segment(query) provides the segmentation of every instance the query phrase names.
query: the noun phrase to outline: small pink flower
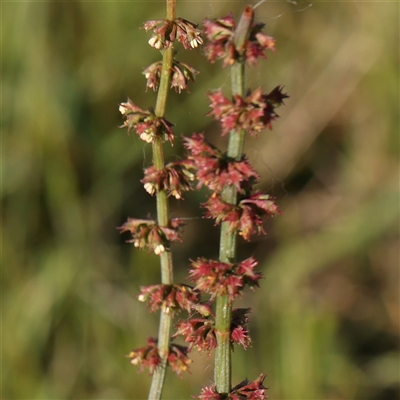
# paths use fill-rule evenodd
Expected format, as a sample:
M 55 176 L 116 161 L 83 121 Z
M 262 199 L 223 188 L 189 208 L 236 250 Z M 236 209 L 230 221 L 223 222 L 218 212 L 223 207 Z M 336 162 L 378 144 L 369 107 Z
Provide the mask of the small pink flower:
M 171 344 L 170 347 L 168 356 L 167 360 L 168 364 L 174 373 L 175 372 L 180 378 L 183 372 L 189 372 L 189 365 L 192 361 L 187 357 L 188 347 L 175 344 Z
M 223 262 L 199 258 L 191 263 L 192 268 L 189 272 L 190 280 L 196 284 L 195 288 L 203 292 L 210 294 L 212 300 L 218 296 L 227 295 L 232 301 L 240 295 L 246 285 L 251 287 L 258 286 L 258 280 L 262 278 L 262 274 L 253 271 L 257 264 L 256 260 L 252 258 L 245 260 L 238 264 L 223 263 Z
M 221 394 L 217 392 L 217 389 L 215 385 L 211 385 L 201 389 L 201 393 L 197 396 L 193 396 L 193 398 L 203 400 L 226 400 L 230 398 L 225 395 L 226 394 Z
M 215 193 L 202 206 L 208 210 L 205 214 L 205 218 L 215 218 L 215 224 L 228 221 L 230 230 L 238 230 L 239 234 L 246 240 L 250 240 L 250 236 L 255 233 L 260 234 L 265 234 L 262 224 L 262 216 L 267 216 L 272 217 L 281 213 L 271 196 L 257 192 L 239 200 L 239 205 L 233 205 L 224 201 L 219 194 Z
M 263 386 L 263 382 L 265 378 L 265 374 L 261 374 L 255 381 L 250 382 L 246 379 L 237 385 L 228 393 L 218 393 L 215 385 L 203 388 L 200 395 L 192 397 L 202 400 L 265 400 L 269 397 L 265 393 L 266 387 Z
M 169 195 L 173 195 L 177 199 L 182 199 L 182 191 L 187 191 L 192 189 L 190 182 L 194 180 L 194 175 L 190 170 L 193 166 L 192 162 L 188 161 L 182 161 L 178 162 L 172 162 L 167 164 L 161 171 L 154 166 L 145 169 L 145 176 L 141 181 L 144 185 L 145 190 L 152 195 L 164 189 Z
M 184 138 L 184 146 L 189 152 L 189 159 L 193 162 L 193 166 L 197 171 L 196 175 L 198 182 L 198 188 L 205 185 L 211 190 L 221 192 L 224 186 L 229 185 L 234 185 L 238 191 L 241 191 L 241 184 L 245 181 L 256 181 L 259 177 L 249 163 L 244 155 L 239 162 L 228 157 L 207 141 L 203 134 L 193 134 L 191 138 Z
M 261 374 L 255 381 L 250 382 L 246 379 L 234 387 L 230 393 L 230 399 L 235 400 L 246 400 L 244 399 L 253 400 L 265 400 L 269 397 L 265 393 L 266 387 L 263 386 L 263 382 L 265 378 L 265 374 Z
M 217 342 L 215 324 L 215 317 L 213 313 L 209 313 L 207 316 L 195 317 L 184 320 L 180 320 L 176 326 L 177 330 L 173 337 L 174 338 L 181 335 L 189 346 L 189 351 L 196 347 L 198 351 L 204 351 L 210 354 L 210 352 L 216 348 Z M 247 313 L 248 315 L 251 311 L 250 307 L 246 309 L 232 309 L 232 318 L 230 328 L 230 339 L 232 348 L 234 344 L 242 345 L 245 349 L 251 344 L 251 339 L 245 326 L 248 322 Z
M 201 389 L 201 394 L 197 396 L 193 396 L 193 398 L 197 398 L 201 400 L 226 400 L 230 398 L 225 395 L 226 394 L 219 394 L 216 390 L 216 386 L 214 385 L 210 385 L 212 386 L 205 387 Z
M 130 363 L 139 367 L 139 372 L 142 372 L 145 368 L 149 369 L 150 374 L 152 374 L 156 368 L 160 365 L 161 361 L 158 351 L 157 345 L 157 341 L 152 338 L 148 338 L 147 346 L 131 351 L 126 357 L 130 359 Z
M 266 59 L 265 51 L 270 50 L 275 51 L 275 39 L 272 37 L 265 34 L 261 31 L 265 25 L 264 23 L 258 23 L 253 26 L 248 43 L 246 49 L 246 60 L 250 66 L 255 66 L 257 63 L 257 58 Z
M 153 374 L 155 370 L 161 363 L 161 358 L 158 351 L 157 340 L 153 338 L 148 338 L 147 346 L 131 351 L 126 357 L 130 359 L 131 364 L 139 366 L 139 372 L 142 372 L 145 368 L 149 369 L 150 374 Z M 187 347 L 174 344 L 171 344 L 169 350 L 167 360 L 168 364 L 175 373 L 180 377 L 183 371 L 188 371 L 188 367 L 191 361 L 187 356 L 188 351 Z
M 243 48 L 236 48 L 234 41 L 235 37 L 236 23 L 233 18 L 232 13 L 223 18 L 212 20 L 205 20 L 203 24 L 208 43 L 205 47 L 204 51 L 208 60 L 213 63 L 218 59 L 223 59 L 223 67 L 234 64 L 235 62 L 245 60 L 250 65 L 255 65 L 258 58 L 266 58 L 265 51 L 270 50 L 275 51 L 275 41 L 272 37 L 268 36 L 261 32 L 265 24 L 259 23 L 253 24 L 251 28 L 249 37 Z
M 154 141 L 155 137 L 160 137 L 164 140 L 168 140 L 173 144 L 174 134 L 171 128 L 174 125 L 166 120 L 166 119 L 158 117 L 151 111 L 145 111 L 137 106 L 128 98 L 128 102 L 119 104 L 119 110 L 125 119 L 124 124 L 120 127 L 127 127 L 128 131 L 135 130 L 138 136 L 145 142 L 150 143 Z
M 232 309 L 231 334 L 231 342 L 240 345 L 245 349 L 250 345 L 251 341 L 249 334 L 249 332 L 245 327 L 249 321 L 249 319 L 247 315 L 251 312 L 251 308 L 242 308 L 238 309 Z
M 171 219 L 169 227 L 160 227 L 155 221 L 151 220 L 129 218 L 122 226 L 117 228 L 122 233 L 129 231 L 132 235 L 134 237 L 126 242 L 133 243 L 134 246 L 142 249 L 147 247 L 151 251 L 158 255 L 165 251 L 169 251 L 171 243 L 175 241 L 181 241 L 179 234 L 179 230 L 184 224 L 181 219 Z
M 164 284 L 145 286 L 140 287 L 141 293 L 138 297 L 141 302 L 148 302 L 149 307 L 152 312 L 156 311 L 161 308 L 162 308 L 164 312 L 170 312 L 171 308 L 173 310 L 185 309 L 189 312 L 193 307 L 199 301 L 198 294 L 191 286 L 180 284 L 174 284 L 170 285 Z
M 209 355 L 211 351 L 216 348 L 217 344 L 216 336 L 215 331 L 215 323 L 213 319 L 200 317 L 198 318 L 191 318 L 186 320 L 182 320 L 176 325 L 177 329 L 176 333 L 173 336 L 174 338 L 180 335 L 184 337 L 185 342 L 189 344 L 189 351 L 196 347 L 198 351 L 206 351 Z
M 261 131 L 266 128 L 272 129 L 272 121 L 279 118 L 274 109 L 283 104 L 283 100 L 289 96 L 282 93 L 282 88 L 278 86 L 267 95 L 262 94 L 261 88 L 257 89 L 253 92 L 249 94 L 244 98 L 238 95 L 235 95 L 232 102 L 223 96 L 222 91 L 218 90 L 208 94 L 211 101 L 210 107 L 213 109 L 206 115 L 213 115 L 216 120 L 220 121 L 222 129 L 222 136 L 226 135 L 232 130 L 244 129 L 248 133 L 255 137 Z

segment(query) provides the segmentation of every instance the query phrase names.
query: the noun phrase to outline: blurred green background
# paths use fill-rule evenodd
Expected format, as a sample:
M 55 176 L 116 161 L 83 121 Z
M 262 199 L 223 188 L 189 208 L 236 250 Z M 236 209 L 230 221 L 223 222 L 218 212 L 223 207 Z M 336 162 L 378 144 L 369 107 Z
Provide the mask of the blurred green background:
M 157 334 L 158 317 L 135 299 L 140 285 L 159 283 L 158 257 L 134 249 L 115 228 L 129 217 L 155 216 L 155 199 L 147 194 L 140 183 L 143 169 L 151 164 L 151 148 L 119 127 L 122 121 L 117 104 L 129 97 L 144 109 L 154 105 L 155 93 L 146 91 L 142 70 L 161 56 L 147 45 L 147 33 L 139 28 L 144 21 L 164 17 L 164 1 L 124 1 L 8 2 L 2 4 L 2 399 L 146 399 L 150 380 L 146 372 L 139 374 L 123 355 Z M 394 400 L 399 398 L 399 162 L 399 2 L 334 2 L 292 3 L 281 1 L 261 4 L 257 10 L 257 21 L 266 23 L 265 32 L 277 38 L 277 53 L 249 72 L 248 86 L 266 91 L 283 84 L 290 95 L 273 128 L 246 142 L 246 153 L 261 175 L 260 188 L 274 195 L 284 214 L 265 223 L 268 234 L 249 243 L 239 242 L 240 258 L 256 255 L 265 277 L 260 290 L 244 296 L 236 305 L 252 307 L 251 331 L 254 345 L 248 351 L 234 350 L 234 383 L 266 373 L 269 399 L 341 399 Z M 217 125 L 208 117 L 207 89 L 221 88 L 229 95 L 229 70 L 205 63 L 200 50 L 185 51 L 178 45 L 178 57 L 201 71 L 188 93 L 171 93 L 167 116 L 176 126 L 177 140 L 173 149 L 167 144 L 168 161 L 183 156 L 179 135 L 205 131 L 209 140 L 223 149 L 227 141 L 220 138 Z M 205 200 L 206 191 L 188 194 L 183 202 L 172 201 L 172 215 L 190 218 L 183 234 L 183 243 L 173 247 L 177 282 L 186 279 L 189 258 L 218 256 L 218 231 L 209 220 L 202 219 L 198 203 Z M 169 373 L 165 391 L 165 399 L 187 399 L 213 380 L 213 359 L 193 352 L 192 374 L 180 379 Z M 238 17 L 246 1 L 178 1 L 178 15 L 197 23 L 232 12 Z

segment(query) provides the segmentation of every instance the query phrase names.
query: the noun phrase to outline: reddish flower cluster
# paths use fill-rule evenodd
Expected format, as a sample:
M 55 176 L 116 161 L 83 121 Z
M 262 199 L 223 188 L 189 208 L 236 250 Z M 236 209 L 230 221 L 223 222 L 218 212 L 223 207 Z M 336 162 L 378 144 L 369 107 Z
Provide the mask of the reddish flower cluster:
M 168 364 L 171 368 L 177 375 L 181 377 L 182 372 L 189 371 L 189 365 L 192 361 L 187 357 L 188 347 L 175 344 L 171 344 L 169 354 L 167 360 Z
M 197 172 L 196 177 L 198 181 L 198 188 L 205 185 L 211 190 L 220 192 L 225 185 L 234 185 L 238 191 L 241 191 L 241 185 L 243 181 L 254 180 L 258 180 L 259 176 L 251 166 L 244 155 L 240 161 L 236 161 L 232 159 L 228 158 L 226 154 L 222 154 L 219 150 L 207 141 L 203 134 L 193 134 L 191 138 L 184 138 L 184 146 L 189 152 L 189 159 L 192 160 Z
M 207 218 L 214 218 L 216 224 L 227 221 L 231 230 L 238 230 L 239 234 L 246 240 L 249 240 L 251 235 L 255 233 L 260 234 L 265 234 L 262 224 L 262 216 L 266 215 L 271 217 L 280 214 L 280 210 L 270 196 L 259 192 L 255 192 L 247 197 L 243 197 L 236 206 L 222 200 L 221 195 L 214 193 L 203 206 L 207 209 L 205 216 Z
M 250 344 L 251 340 L 249 332 L 245 327 L 249 321 L 248 314 L 252 313 L 251 312 L 251 308 L 240 308 L 236 309 L 233 309 L 232 313 L 231 328 L 231 342 L 242 345 L 245 350 Z
M 180 219 L 171 219 L 169 227 L 163 227 L 158 225 L 155 221 L 151 220 L 129 218 L 122 226 L 117 228 L 122 233 L 127 231 L 131 232 L 133 239 L 126 241 L 129 243 L 133 243 L 134 246 L 142 249 L 148 247 L 150 251 L 154 251 L 154 253 L 158 255 L 170 249 L 171 242 L 176 241 L 181 241 L 178 232 L 180 227 L 184 225 L 183 221 Z
M 174 284 L 170 285 L 164 284 L 157 284 L 159 285 L 144 286 L 140 287 L 141 293 L 138 297 L 141 302 L 148 302 L 149 307 L 152 312 L 162 308 L 164 312 L 168 312 L 172 309 L 174 310 L 185 309 L 189 312 L 199 300 L 199 294 L 190 286 L 182 284 Z
M 181 42 L 185 49 L 189 49 L 198 47 L 198 45 L 204 43 L 200 35 L 201 31 L 197 29 L 197 25 L 190 22 L 182 18 L 177 18 L 173 21 L 169 20 L 154 20 L 148 21 L 142 26 L 146 31 L 153 30 L 153 35 L 148 42 L 151 46 L 157 49 L 167 49 L 176 39 Z
M 240 295 L 246 285 L 251 287 L 258 286 L 258 282 L 262 275 L 262 273 L 254 272 L 257 262 L 252 256 L 238 264 L 233 264 L 199 258 L 191 263 L 192 268 L 189 272 L 191 281 L 196 283 L 195 289 L 210 294 L 212 299 L 222 295 L 228 295 L 232 301 Z
M 223 394 L 217 392 L 215 385 L 203 388 L 200 395 L 193 397 L 203 400 L 246 400 L 244 399 L 253 400 L 265 400 L 269 397 L 265 393 L 266 387 L 263 386 L 263 382 L 265 378 L 265 374 L 261 374 L 255 381 L 250 382 L 246 379 L 237 385 L 227 394 L 223 393 Z
M 261 88 L 257 89 L 244 98 L 238 95 L 233 96 L 233 103 L 223 96 L 221 89 L 213 92 L 208 95 L 211 102 L 210 106 L 213 110 L 207 115 L 213 115 L 216 120 L 220 121 L 223 136 L 227 134 L 232 130 L 244 129 L 248 133 L 254 136 L 267 127 L 271 129 L 271 124 L 278 116 L 275 111 L 275 108 L 283 104 L 283 100 L 289 96 L 282 92 L 282 88 L 278 86 L 268 94 L 262 94 Z
M 215 332 L 215 323 L 213 319 L 198 317 L 200 318 L 192 318 L 185 320 L 180 321 L 177 325 L 177 330 L 173 337 L 176 337 L 180 335 L 184 336 L 185 343 L 189 343 L 189 351 L 196 347 L 200 351 L 204 351 L 209 353 L 216 348 L 217 344 Z
M 265 53 L 266 50 L 275 50 L 275 41 L 272 37 L 268 36 L 261 32 L 264 24 L 260 23 L 252 25 L 249 37 L 244 45 L 244 49 L 236 48 L 234 41 L 235 37 L 236 23 L 231 13 L 223 18 L 212 20 L 205 20 L 203 23 L 205 33 L 209 42 L 205 47 L 204 51 L 208 60 L 213 63 L 218 59 L 224 59 L 223 63 L 223 67 L 234 64 L 237 61 L 242 61 L 244 58 L 249 65 L 255 65 L 258 58 L 266 58 Z
M 157 342 L 154 338 L 149 338 L 147 342 L 147 346 L 131 351 L 126 357 L 130 359 L 131 364 L 139 366 L 139 372 L 142 372 L 144 368 L 148 368 L 151 375 L 160 363 L 161 359 L 159 355 L 157 346 Z
M 158 351 L 157 340 L 149 338 L 146 346 L 132 351 L 125 357 L 130 359 L 131 364 L 139 366 L 139 372 L 142 372 L 145 368 L 149 369 L 151 375 L 161 363 L 161 359 Z M 168 364 L 175 373 L 180 377 L 183 371 L 188 371 L 191 361 L 187 356 L 188 351 L 187 347 L 174 344 L 171 344 L 167 359 Z
M 186 64 L 178 61 L 174 60 L 171 70 L 171 88 L 174 88 L 176 92 L 180 93 L 184 89 L 188 90 L 188 81 L 194 81 L 196 76 L 199 72 L 193 68 Z M 156 91 L 157 91 L 160 83 L 162 66 L 162 62 L 159 61 L 152 64 L 143 71 L 143 73 L 147 80 L 146 86 Z
M 181 335 L 184 337 L 185 342 L 189 344 L 188 352 L 195 348 L 199 351 L 206 351 L 209 355 L 211 351 L 216 348 L 217 343 L 214 316 L 211 312 L 208 316 L 203 316 L 180 321 L 177 325 L 177 330 L 173 337 Z M 230 329 L 230 337 L 232 346 L 235 344 L 241 345 L 246 349 L 252 341 L 245 326 L 248 322 L 247 314 L 251 311 L 248 307 L 247 309 L 232 309 L 232 319 Z
M 174 162 L 168 163 L 162 170 L 158 169 L 154 166 L 145 169 L 145 176 L 141 181 L 144 185 L 145 190 L 151 195 L 162 190 L 167 190 L 168 195 L 172 195 L 177 199 L 182 199 L 182 191 L 192 190 L 190 182 L 194 180 L 194 174 L 188 169 L 193 167 L 191 161 L 182 161 L 180 162 Z
M 166 120 L 166 119 L 158 117 L 151 111 L 145 111 L 135 105 L 128 97 L 128 102 L 119 104 L 119 110 L 125 119 L 124 124 L 120 127 L 127 127 L 128 131 L 135 130 L 141 139 L 148 143 L 153 142 L 154 138 L 158 136 L 164 140 L 168 140 L 173 144 L 174 135 L 171 127 L 174 125 Z
M 180 284 L 160 284 L 141 287 L 139 300 L 147 303 L 151 311 L 162 309 L 165 314 L 181 309 L 195 313 L 195 317 L 179 321 L 173 338 L 182 335 L 189 347 L 171 344 L 167 356 L 158 352 L 157 340 L 150 338 L 146 346 L 133 351 L 127 356 L 132 364 L 139 366 L 139 372 L 147 367 L 152 374 L 166 356 L 168 364 L 179 376 L 188 369 L 191 362 L 186 353 L 194 348 L 209 353 L 217 347 L 217 338 L 229 338 L 231 347 L 237 344 L 247 348 L 252 343 L 246 325 L 251 308 L 233 309 L 229 332 L 217 331 L 215 327 L 215 316 L 211 308 L 212 301 L 219 296 L 226 296 L 231 304 L 243 291 L 247 285 L 251 288 L 258 287 L 263 274 L 254 271 L 258 261 L 251 257 L 239 263 L 228 263 L 200 258 L 191 262 L 189 277 L 196 287 Z M 223 153 L 207 141 L 203 134 L 193 134 L 191 138 L 184 138 L 184 145 L 189 154 L 189 160 L 169 163 L 159 169 L 153 166 L 146 169 L 142 182 L 146 191 L 152 195 L 161 191 L 180 199 L 183 191 L 191 190 L 190 182 L 197 178 L 197 189 L 206 186 L 214 192 L 203 206 L 207 210 L 204 217 L 215 219 L 216 224 L 226 222 L 230 231 L 235 231 L 247 241 L 253 233 L 265 233 L 262 224 L 262 215 L 273 216 L 281 213 L 271 197 L 254 190 L 251 186 L 260 179 L 244 155 Z M 259 58 L 266 58 L 266 50 L 275 51 L 275 40 L 261 32 L 265 24 L 254 24 L 254 12 L 252 6 L 247 6 L 237 26 L 231 14 L 224 18 L 204 21 L 204 30 L 209 42 L 205 49 L 206 56 L 211 63 L 223 58 L 223 66 L 244 63 L 254 66 Z M 236 95 L 229 101 L 220 90 L 208 94 L 212 111 L 207 113 L 220 122 L 223 136 L 231 132 L 246 133 L 255 136 L 265 128 L 271 129 L 272 122 L 278 118 L 275 109 L 282 105 L 287 96 L 279 86 L 267 94 L 263 94 L 260 88 L 244 96 Z M 127 241 L 140 248 L 146 248 L 158 255 L 169 250 L 172 242 L 180 241 L 179 230 L 183 223 L 181 219 L 171 220 L 167 226 L 159 226 L 156 221 L 130 218 L 118 229 L 122 232 L 131 231 L 132 239 Z M 196 25 L 182 18 L 172 20 L 154 20 L 146 22 L 143 27 L 147 31 L 154 31 L 148 42 L 155 49 L 164 50 L 170 47 L 175 40 L 181 42 L 185 49 L 195 48 L 204 42 Z M 144 111 L 129 100 L 125 103 L 121 103 L 119 108 L 124 118 L 124 126 L 131 130 L 135 130 L 141 139 L 149 143 L 168 140 L 173 144 L 174 136 L 171 123 L 165 119 L 157 117 L 152 110 Z M 265 376 L 261 375 L 254 381 L 244 380 L 228 393 L 217 393 L 215 385 L 204 388 L 198 398 L 204 400 L 267 400 L 263 383 Z M 171 85 L 178 93 L 187 88 L 189 81 L 193 81 L 198 72 L 186 64 L 174 60 L 170 69 Z M 144 70 L 147 86 L 155 91 L 159 88 L 163 62 L 155 62 Z M 205 304 L 200 301 L 200 293 L 208 295 L 210 303 Z

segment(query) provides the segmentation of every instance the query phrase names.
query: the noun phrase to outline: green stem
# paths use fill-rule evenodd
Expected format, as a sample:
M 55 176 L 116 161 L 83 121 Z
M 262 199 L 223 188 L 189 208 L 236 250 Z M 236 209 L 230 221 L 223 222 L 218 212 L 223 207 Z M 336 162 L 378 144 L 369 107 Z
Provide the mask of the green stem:
M 228 296 L 218 296 L 216 304 L 216 321 L 217 347 L 215 355 L 215 380 L 216 388 L 219 393 L 228 393 L 231 389 L 231 354 L 230 331 L 232 308 L 232 303 Z M 220 251 L 219 258 L 221 262 L 231 263 L 235 263 L 236 259 L 236 249 L 237 233 L 234 231 L 230 231 L 228 222 L 224 222 L 221 227 L 220 246 Z M 244 142 L 244 130 L 240 130 L 230 132 L 228 148 L 228 156 L 238 160 L 242 157 Z M 237 94 L 244 95 L 244 65 L 237 63 L 232 68 L 232 93 Z M 237 204 L 237 189 L 233 186 L 227 186 L 223 189 L 222 198 L 225 202 L 232 204 Z
M 216 306 L 216 328 L 217 346 L 215 354 L 215 371 L 214 376 L 217 393 L 229 393 L 232 387 L 231 380 L 231 352 L 230 331 L 232 311 L 232 302 L 227 295 L 217 297 Z M 230 231 L 228 221 L 221 224 L 220 249 L 219 258 L 221 262 L 230 263 L 236 263 L 236 249 L 237 235 L 236 231 Z M 246 44 L 253 21 L 254 16 L 252 7 L 248 6 L 243 13 L 236 30 L 234 39 L 236 49 L 244 56 Z M 231 86 L 233 95 L 245 96 L 245 61 L 243 58 L 241 61 L 234 64 L 231 70 Z M 238 129 L 230 132 L 227 156 L 239 161 L 242 156 L 244 148 L 244 129 Z M 222 198 L 225 202 L 237 205 L 237 189 L 233 186 L 225 186 L 222 192 Z
M 160 364 L 154 372 L 148 398 L 150 400 L 157 400 L 161 399 L 165 379 L 170 342 L 173 313 L 161 310 L 158 337 L 158 349 L 161 360 Z M 160 82 L 155 109 L 155 114 L 159 117 L 163 117 L 165 113 L 171 77 L 170 72 L 172 67 L 174 47 L 172 45 L 163 52 L 163 63 Z M 169 206 L 166 192 L 163 190 L 157 193 L 157 218 L 159 226 L 168 226 L 170 217 Z M 162 284 L 173 284 L 173 266 L 172 255 L 170 251 L 166 251 L 160 254 L 161 280 Z M 156 138 L 152 144 L 153 158 L 154 166 L 158 169 L 163 169 L 165 165 L 163 144 L 161 138 Z M 167 0 L 167 20 L 175 20 L 176 0 Z

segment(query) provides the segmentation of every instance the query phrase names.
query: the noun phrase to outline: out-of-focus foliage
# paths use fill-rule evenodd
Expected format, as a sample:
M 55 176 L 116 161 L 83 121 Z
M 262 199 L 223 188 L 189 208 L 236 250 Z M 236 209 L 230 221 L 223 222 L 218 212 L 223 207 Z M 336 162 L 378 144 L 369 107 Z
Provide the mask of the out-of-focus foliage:
M 146 91 L 142 69 L 161 57 L 147 45 L 147 34 L 139 28 L 144 21 L 164 17 L 164 1 L 150 2 L 51 2 L 2 2 L 2 372 L 2 399 L 146 399 L 150 377 L 138 373 L 123 355 L 144 344 L 148 335 L 156 335 L 158 318 L 135 299 L 139 286 L 159 282 L 158 259 L 126 244 L 115 228 L 129 217 L 155 216 L 155 203 L 141 186 L 142 169 L 151 163 L 150 147 L 117 127 L 122 123 L 117 104 L 129 97 L 143 109 L 154 105 L 155 93 Z M 255 254 L 265 275 L 260 290 L 243 298 L 237 305 L 252 306 L 251 329 L 254 346 L 247 351 L 234 351 L 234 383 L 266 373 L 270 399 L 340 399 L 395 400 L 399 394 L 398 190 L 399 98 L 399 4 L 394 2 L 321 2 L 296 4 L 281 1 L 261 4 L 257 9 L 257 20 L 266 23 L 265 32 L 277 38 L 278 53 L 249 71 L 249 86 L 269 90 L 282 83 L 290 96 L 274 129 L 246 142 L 247 155 L 263 177 L 259 186 L 274 195 L 285 214 L 265 224 L 269 234 L 251 243 L 240 243 L 239 254 L 244 258 Z M 204 116 L 208 110 L 205 90 L 221 87 L 229 94 L 229 70 L 207 64 L 198 49 L 187 53 L 178 45 L 178 56 L 201 72 L 189 93 L 171 94 L 167 118 L 176 124 L 177 141 L 173 150 L 182 153 L 179 135 L 204 131 L 212 143 L 224 147 L 215 124 Z M 178 282 L 187 277 L 188 257 L 217 257 L 218 232 L 209 221 L 200 219 L 197 204 L 205 199 L 205 192 L 189 194 L 184 202 L 173 202 L 173 216 L 189 217 L 182 244 L 174 247 Z M 164 397 L 172 399 L 189 398 L 212 380 L 212 359 L 193 354 L 192 374 L 181 380 L 169 373 Z M 194 22 L 241 11 L 246 2 L 216 2 L 178 1 L 178 15 Z

